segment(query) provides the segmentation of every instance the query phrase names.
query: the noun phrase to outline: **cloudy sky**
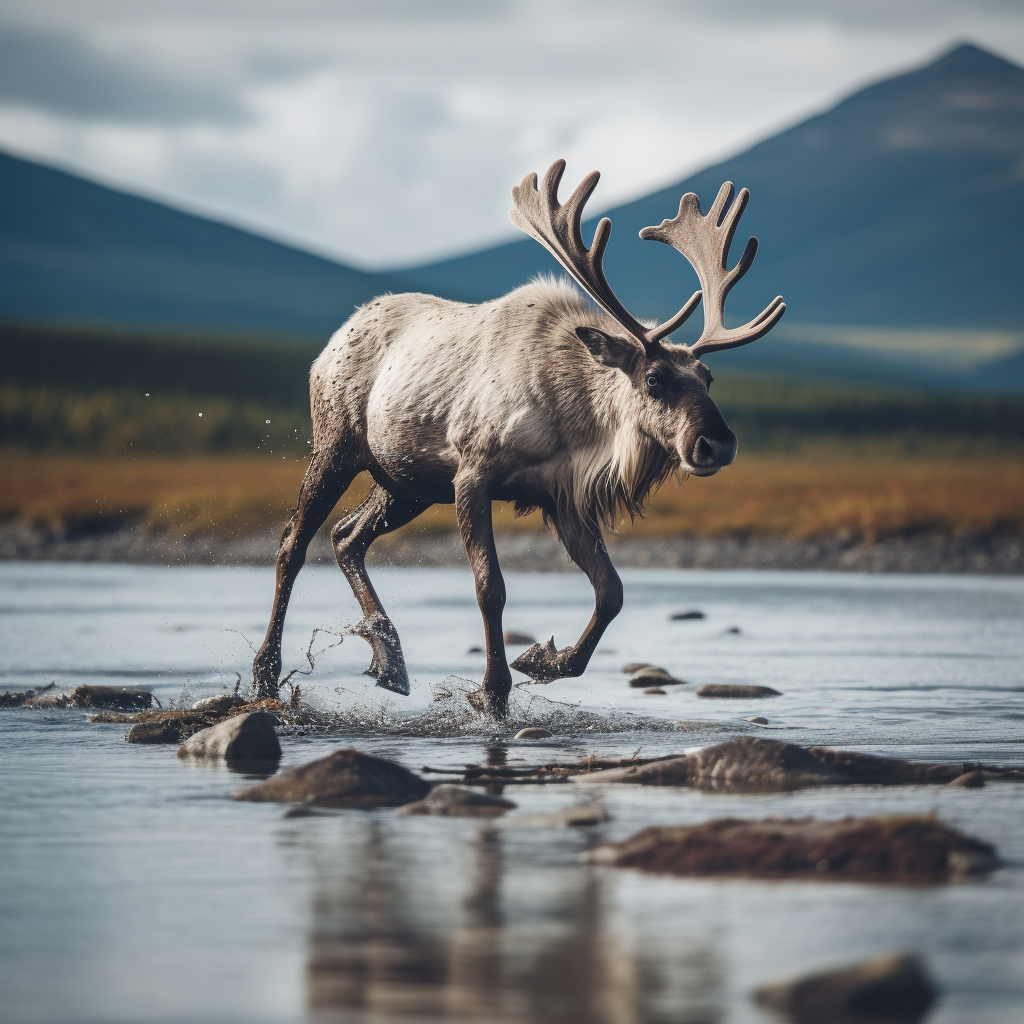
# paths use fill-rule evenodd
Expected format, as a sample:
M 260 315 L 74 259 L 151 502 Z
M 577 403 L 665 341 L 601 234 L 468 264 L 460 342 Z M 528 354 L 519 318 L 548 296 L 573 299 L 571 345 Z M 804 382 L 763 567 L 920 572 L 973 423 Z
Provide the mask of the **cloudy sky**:
M 565 155 L 572 178 L 596 167 L 605 172 L 594 209 L 644 194 L 820 110 L 862 84 L 920 64 L 965 38 L 1024 64 L 1024 4 L 1017 0 L 375 0 L 0 0 L 0 145 L 366 267 L 410 264 L 514 235 L 507 221 L 508 189 L 526 173 Z

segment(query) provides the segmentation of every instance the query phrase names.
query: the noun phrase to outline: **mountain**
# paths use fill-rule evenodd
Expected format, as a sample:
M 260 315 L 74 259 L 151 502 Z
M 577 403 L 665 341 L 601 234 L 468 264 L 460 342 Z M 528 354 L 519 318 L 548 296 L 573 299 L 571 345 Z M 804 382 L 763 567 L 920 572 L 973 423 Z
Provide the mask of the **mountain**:
M 325 337 L 335 330 L 356 306 L 394 285 L 383 275 L 369 274 L 238 229 L 88 181 L 74 175 L 0 152 L 0 320 L 28 323 L 63 323 Z
M 667 318 L 697 284 L 684 260 L 666 247 L 637 239 L 639 229 L 675 215 L 681 194 L 695 191 L 706 211 L 723 180 L 750 188 L 751 200 L 740 226 L 734 260 L 747 234 L 758 234 L 761 244 L 754 267 L 730 298 L 729 312 L 736 321 L 748 319 L 781 291 L 790 307 L 775 335 L 785 339 L 790 324 L 903 328 L 913 349 L 915 331 L 934 328 L 967 334 L 980 330 L 1009 332 L 1009 355 L 1024 340 L 1024 260 L 1019 243 L 1024 234 L 1024 69 L 972 45 L 960 45 L 928 66 L 867 87 L 830 109 L 731 158 L 649 196 L 608 211 L 614 230 L 605 261 L 610 282 L 633 314 Z M 410 276 L 430 289 L 477 299 L 500 294 L 538 271 L 554 268 L 554 262 L 534 241 L 526 239 L 416 269 Z
M 790 306 L 786 317 L 766 341 L 719 357 L 731 367 L 952 387 L 1024 391 L 1024 133 L 1024 69 L 972 45 L 959 46 L 925 67 L 864 88 L 834 107 L 731 158 L 651 195 L 607 211 L 615 226 L 605 265 L 614 289 L 636 315 L 665 318 L 696 288 L 696 278 L 681 255 L 636 237 L 640 229 L 674 215 L 683 192 L 697 192 L 706 210 L 724 179 L 752 192 L 733 257 L 747 234 L 758 234 L 762 245 L 752 270 L 730 297 L 730 319 L 746 320 L 781 291 Z M 386 290 L 422 290 L 474 301 L 498 296 L 540 271 L 558 268 L 538 243 L 524 239 L 451 260 L 384 274 L 369 274 L 210 220 L 98 185 L 59 170 L 0 153 L 0 321 L 327 337 L 359 302 Z M 676 336 L 688 340 L 700 326 L 699 313 Z

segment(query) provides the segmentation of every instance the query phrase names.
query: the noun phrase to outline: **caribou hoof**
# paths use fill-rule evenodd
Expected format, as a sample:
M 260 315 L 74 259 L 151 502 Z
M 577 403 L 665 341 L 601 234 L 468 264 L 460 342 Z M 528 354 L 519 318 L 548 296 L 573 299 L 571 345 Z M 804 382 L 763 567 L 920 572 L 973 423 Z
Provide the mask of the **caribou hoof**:
M 272 699 L 277 698 L 279 693 L 279 681 L 281 669 L 279 658 L 275 664 L 272 660 L 268 664 L 261 663 L 259 656 L 253 665 L 252 687 L 255 700 Z
M 567 648 L 560 651 L 555 648 L 553 636 L 544 644 L 535 644 L 529 648 L 511 664 L 511 668 L 521 672 L 538 682 L 548 682 L 578 674 L 572 670 L 570 659 L 573 648 Z
M 503 719 L 507 713 L 508 693 L 496 693 L 489 690 L 484 685 L 477 689 L 466 694 L 467 699 L 471 705 L 478 713 L 499 719 Z
M 378 686 L 403 695 L 410 695 L 410 685 L 406 666 L 398 635 L 391 621 L 384 616 L 375 615 L 362 621 L 351 632 L 364 639 L 371 647 L 373 654 L 371 664 L 366 673 L 374 677 Z

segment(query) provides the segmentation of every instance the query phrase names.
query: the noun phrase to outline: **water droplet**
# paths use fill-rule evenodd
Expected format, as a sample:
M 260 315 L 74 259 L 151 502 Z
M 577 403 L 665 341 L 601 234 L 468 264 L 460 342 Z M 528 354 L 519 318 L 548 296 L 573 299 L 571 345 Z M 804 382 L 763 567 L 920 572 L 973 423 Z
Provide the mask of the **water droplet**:
M 199 411 L 198 415 L 200 418 L 204 415 L 202 414 L 204 413 L 200 412 Z
M 266 422 L 266 424 L 270 424 L 272 420 L 268 419 L 264 422 Z

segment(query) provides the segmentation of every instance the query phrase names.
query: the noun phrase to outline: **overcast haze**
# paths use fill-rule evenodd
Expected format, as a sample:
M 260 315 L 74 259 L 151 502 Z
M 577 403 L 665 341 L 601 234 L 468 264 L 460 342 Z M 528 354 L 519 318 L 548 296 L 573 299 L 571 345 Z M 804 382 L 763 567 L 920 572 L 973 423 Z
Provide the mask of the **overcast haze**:
M 0 0 L 0 146 L 366 267 L 410 264 L 514 236 L 507 220 L 509 187 L 524 175 L 564 155 L 573 179 L 596 167 L 604 172 L 594 209 L 645 194 L 823 108 L 859 86 L 926 62 L 964 39 L 1024 64 L 1024 5 L 1017 0 L 775 0 L 708 2 L 510 0 L 506 2 L 385 0 L 369 3 L 317 0 L 182 0 L 148 3 L 143 0 Z

